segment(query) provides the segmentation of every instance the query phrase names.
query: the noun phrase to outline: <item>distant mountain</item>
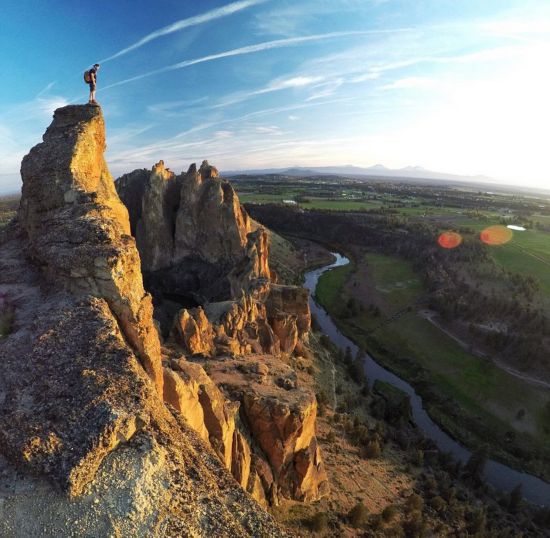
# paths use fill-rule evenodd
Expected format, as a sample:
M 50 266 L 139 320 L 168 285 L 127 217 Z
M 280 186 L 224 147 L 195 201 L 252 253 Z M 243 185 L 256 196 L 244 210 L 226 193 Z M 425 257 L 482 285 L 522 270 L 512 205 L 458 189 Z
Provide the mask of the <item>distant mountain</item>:
M 369 167 L 360 167 L 352 165 L 335 166 L 313 167 L 308 168 L 304 167 L 256 169 L 233 171 L 223 171 L 223 175 L 228 176 L 260 174 L 276 174 L 290 176 L 305 176 L 322 174 L 325 175 L 337 175 L 367 177 L 378 177 L 428 179 L 433 180 L 470 181 L 494 183 L 498 181 L 485 176 L 464 176 L 428 170 L 419 166 L 409 166 L 398 169 L 391 169 L 381 164 L 377 164 Z

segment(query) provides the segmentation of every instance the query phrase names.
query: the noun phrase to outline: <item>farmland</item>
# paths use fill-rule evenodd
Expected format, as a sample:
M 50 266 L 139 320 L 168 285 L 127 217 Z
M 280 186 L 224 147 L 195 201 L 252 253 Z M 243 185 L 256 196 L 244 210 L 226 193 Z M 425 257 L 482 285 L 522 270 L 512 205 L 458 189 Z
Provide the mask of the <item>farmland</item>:
M 492 455 L 517 466 L 529 459 L 529 471 L 550 477 L 550 366 L 548 345 L 550 334 L 550 201 L 546 196 L 506 192 L 489 192 L 484 189 L 400 182 L 325 178 L 321 181 L 292 178 L 273 182 L 263 179 L 253 189 L 254 181 L 237 182 L 237 189 L 244 189 L 253 216 L 279 232 L 315 239 L 345 253 L 353 263 L 325 274 L 320 280 L 317 295 L 342 331 L 384 365 L 412 383 L 422 395 L 432 417 L 449 432 L 472 448 L 489 443 Z M 506 229 L 508 238 L 500 244 L 486 244 L 479 234 L 492 225 Z M 462 245 L 446 251 L 437 244 L 438 235 L 450 229 L 461 237 Z M 261 197 L 269 190 L 272 203 L 279 188 L 282 192 L 277 206 L 264 206 Z M 512 231 L 507 224 L 525 229 Z

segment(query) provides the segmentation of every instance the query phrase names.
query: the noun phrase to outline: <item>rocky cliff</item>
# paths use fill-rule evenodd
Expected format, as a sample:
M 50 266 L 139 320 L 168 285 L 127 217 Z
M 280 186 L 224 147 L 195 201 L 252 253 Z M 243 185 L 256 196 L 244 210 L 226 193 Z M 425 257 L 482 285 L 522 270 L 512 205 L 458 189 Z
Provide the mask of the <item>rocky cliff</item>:
M 251 292 L 262 288 L 262 282 L 270 277 L 266 246 L 266 234 L 261 228 L 252 233 L 251 221 L 228 182 L 218 177 L 218 170 L 204 161 L 198 170 L 193 163 L 186 172 L 176 176 L 159 161 L 149 173 L 137 170 L 118 179 L 116 183 L 119 195 L 128 208 L 142 262 L 142 268 L 148 287 L 156 291 L 156 297 L 167 296 L 185 298 L 196 302 L 231 299 L 240 295 L 242 291 Z
M 104 159 L 105 127 L 100 107 L 68 106 L 57 110 L 42 140 L 22 161 L 23 190 L 17 221 L 4 230 L 0 242 L 0 296 L 16 313 L 12 332 L 0 341 L 0 534 L 8 536 L 65 536 L 72 527 L 87 535 L 218 536 L 281 536 L 285 534 L 256 502 L 266 507 L 284 500 L 313 501 L 327 494 L 328 482 L 315 435 L 316 399 L 310 387 L 300 385 L 292 364 L 306 352 L 311 321 L 306 290 L 271 282 L 267 233 L 248 217 L 232 187 L 205 160 L 198 170 L 193 164 L 185 174 L 176 175 L 159 162 L 150 171 L 138 170 L 116 181 L 122 204 Z
M 151 296 L 144 290 L 140 260 L 127 211 L 117 195 L 103 157 L 105 146 L 104 124 L 100 107 L 70 106 L 57 110 L 42 142 L 25 157 L 22 164 L 23 191 L 18 221 L 3 231 L 0 241 L 0 292 L 14 309 L 12 332 L 0 341 L 0 536 L 111 536 L 284 536 L 284 532 L 235 481 L 228 471 L 228 459 L 222 460 L 206 441 L 207 433 L 215 432 L 206 402 L 208 391 L 199 384 L 188 384 L 188 394 L 179 393 L 164 403 L 163 396 L 172 393 L 174 375 L 162 368 L 160 340 L 153 319 Z M 228 420 L 238 403 L 221 403 Z M 246 482 L 243 469 L 240 484 Z
M 118 197 L 103 156 L 105 148 L 104 123 L 99 107 L 68 106 L 56 111 L 53 122 L 47 130 L 42 143 L 34 147 L 23 160 L 21 170 L 23 185 L 18 220 L 28 239 L 27 250 L 34 263 L 40 265 L 44 275 L 56 284 L 61 283 L 76 296 L 90 295 L 105 299 L 123 334 L 162 394 L 162 374 L 159 338 L 153 325 L 151 296 L 144 291 L 139 255 L 131 235 L 127 210 Z
M 185 174 L 175 175 L 160 160 L 149 173 L 139 169 L 118 179 L 117 190 L 127 205 L 135 231 L 147 285 L 155 299 L 155 314 L 163 326 L 172 355 L 165 368 L 165 400 L 181 413 L 202 437 L 208 441 L 226 467 L 243 487 L 263 504 L 278 503 L 281 499 L 316 500 L 328 491 L 328 482 L 315 437 L 316 400 L 311 389 L 298 385 L 290 363 L 306 349 L 311 322 L 307 291 L 303 288 L 272 283 L 269 265 L 269 248 L 267 232 L 250 219 L 229 182 L 219 178 L 216 168 L 204 161 L 199 169 L 193 164 Z M 188 304 L 191 294 L 197 306 L 190 308 Z

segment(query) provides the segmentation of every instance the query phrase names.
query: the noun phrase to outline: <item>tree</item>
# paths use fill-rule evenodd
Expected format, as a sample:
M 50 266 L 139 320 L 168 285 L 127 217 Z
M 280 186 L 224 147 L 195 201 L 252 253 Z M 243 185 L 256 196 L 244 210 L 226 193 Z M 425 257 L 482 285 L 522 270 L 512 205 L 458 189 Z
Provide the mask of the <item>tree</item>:
M 469 531 L 475 535 L 473 536 L 480 536 L 480 537 L 484 536 L 487 521 L 486 512 L 484 508 L 480 508 L 473 513 L 471 523 L 469 526 Z
M 346 364 L 347 365 L 353 364 L 352 363 L 352 352 L 350 347 L 348 345 L 345 350 L 344 361 Z
M 519 484 L 511 491 L 509 500 L 508 509 L 511 513 L 517 513 L 521 505 L 523 497 L 522 490 L 522 486 L 523 485 Z
M 415 493 L 412 493 L 408 498 L 406 504 L 406 508 L 407 512 L 422 511 L 423 505 L 423 500 L 421 496 Z
M 317 512 L 312 518 L 310 522 L 311 529 L 316 532 L 322 531 L 326 529 L 328 525 L 328 517 L 326 513 L 322 512 Z
M 365 524 L 368 518 L 368 510 L 362 502 L 357 503 L 351 510 L 348 515 L 349 520 L 352 526 L 356 528 L 361 526 Z
M 464 468 L 466 474 L 477 482 L 481 480 L 487 460 L 487 450 L 484 446 L 472 452 L 472 453 L 469 459 Z
M 375 438 L 369 442 L 367 446 L 363 449 L 363 454 L 365 458 L 377 458 L 381 455 L 381 451 L 380 442 Z
M 382 512 L 382 517 L 385 522 L 389 522 L 393 520 L 397 515 L 398 513 L 398 509 L 396 506 L 392 505 L 387 505 Z

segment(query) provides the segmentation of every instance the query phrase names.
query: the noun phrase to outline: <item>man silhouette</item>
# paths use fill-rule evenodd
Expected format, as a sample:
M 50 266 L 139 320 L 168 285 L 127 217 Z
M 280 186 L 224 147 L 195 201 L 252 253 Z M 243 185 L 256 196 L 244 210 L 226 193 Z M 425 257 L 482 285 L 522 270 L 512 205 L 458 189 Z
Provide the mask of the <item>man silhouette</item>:
M 89 85 L 90 91 L 89 100 L 89 104 L 98 105 L 95 99 L 96 87 L 97 77 L 97 73 L 101 65 L 96 63 L 89 71 L 90 80 Z

